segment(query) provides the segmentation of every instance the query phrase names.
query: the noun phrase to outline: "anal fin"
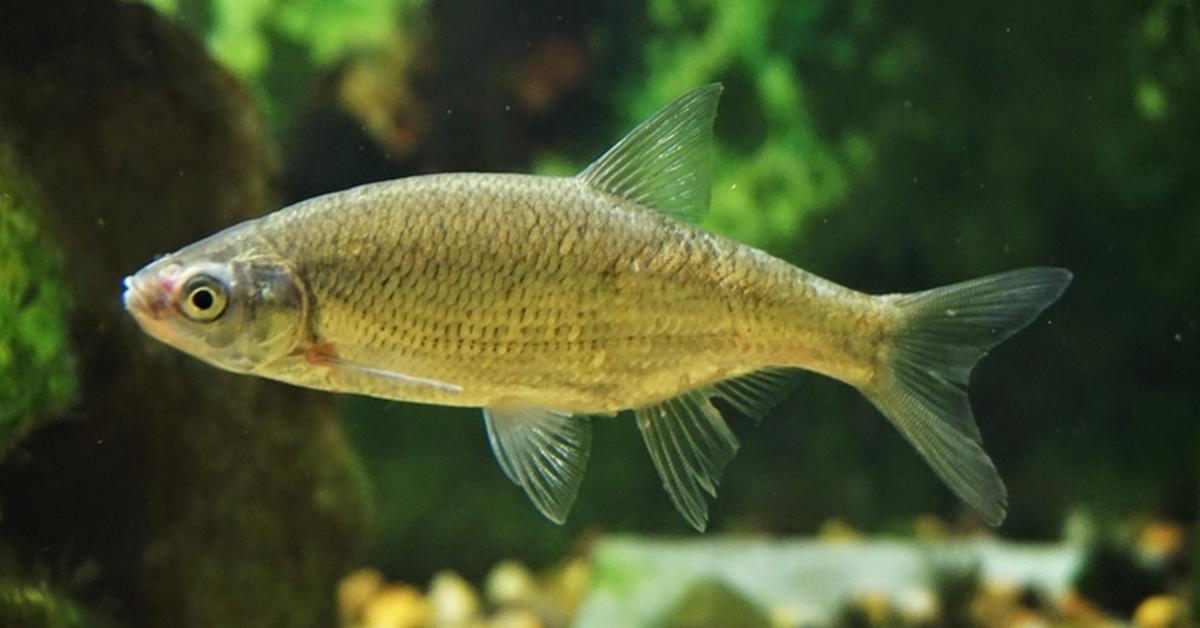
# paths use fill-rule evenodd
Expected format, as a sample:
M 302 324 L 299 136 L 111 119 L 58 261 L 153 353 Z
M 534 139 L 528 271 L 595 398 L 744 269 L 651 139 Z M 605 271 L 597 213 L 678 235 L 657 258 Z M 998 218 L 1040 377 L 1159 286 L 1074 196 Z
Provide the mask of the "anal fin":
M 717 485 L 725 467 L 741 445 L 711 400 L 714 396 L 723 398 L 734 408 L 757 420 L 767 413 L 786 393 L 792 378 L 788 377 L 790 369 L 771 369 L 762 370 L 688 391 L 679 396 L 635 410 L 637 422 L 653 462 L 674 505 L 692 527 L 703 532 L 707 526 L 708 508 L 704 493 L 715 498 Z
M 758 421 L 777 405 L 791 390 L 801 369 L 781 367 L 768 367 L 738 377 L 720 381 L 709 386 L 712 396 L 720 397 L 728 402 L 736 409 L 750 418 Z
M 490 443 L 499 465 L 510 480 L 523 488 L 537 509 L 550 520 L 560 525 L 564 522 L 577 496 L 590 452 L 591 440 L 591 425 L 588 416 L 577 416 L 538 408 L 484 408 L 483 413 Z

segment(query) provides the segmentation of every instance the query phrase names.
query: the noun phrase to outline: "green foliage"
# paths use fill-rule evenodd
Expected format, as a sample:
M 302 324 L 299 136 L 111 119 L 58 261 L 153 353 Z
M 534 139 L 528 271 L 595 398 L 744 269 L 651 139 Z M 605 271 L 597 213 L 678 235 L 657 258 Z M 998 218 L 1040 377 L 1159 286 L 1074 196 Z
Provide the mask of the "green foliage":
M 271 123 L 278 129 L 286 128 L 307 85 L 306 78 L 314 77 L 353 54 L 386 48 L 392 42 L 406 38 L 420 27 L 420 16 L 428 0 L 144 0 L 161 12 L 181 19 L 204 40 L 214 56 L 250 86 Z
M 76 387 L 68 346 L 69 296 L 63 282 L 62 257 L 42 233 L 40 209 L 9 152 L 0 146 L 0 458 L 30 430 L 72 400 Z
M 784 22 L 794 29 L 788 36 L 802 39 L 810 35 L 825 3 L 780 3 L 762 0 L 744 2 L 657 0 L 647 8 L 653 33 L 646 45 L 645 72 L 629 81 L 634 85 L 621 98 L 629 127 L 693 86 L 716 80 L 726 87 L 717 121 L 718 148 L 714 172 L 712 207 L 704 226 L 739 240 L 767 248 L 778 248 L 801 233 L 804 217 L 845 197 L 850 177 L 836 150 L 821 136 L 807 100 L 795 50 L 776 45 L 777 25 Z
M 327 67 L 349 52 L 376 49 L 386 45 L 396 34 L 398 19 L 421 8 L 426 0 L 291 0 L 283 2 L 272 0 L 212 0 L 202 11 L 209 19 L 205 26 L 205 39 L 216 58 L 250 82 L 261 77 L 270 64 L 276 43 L 269 40 L 274 35 L 295 46 L 307 49 L 308 55 L 317 67 Z M 164 14 L 179 15 L 196 2 L 186 0 L 145 0 Z

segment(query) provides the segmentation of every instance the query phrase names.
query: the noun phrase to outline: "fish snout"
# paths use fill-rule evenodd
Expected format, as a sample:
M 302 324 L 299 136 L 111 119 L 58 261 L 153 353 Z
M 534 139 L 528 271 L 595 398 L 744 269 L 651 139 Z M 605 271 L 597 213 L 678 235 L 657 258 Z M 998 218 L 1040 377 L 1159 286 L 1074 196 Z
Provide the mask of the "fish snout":
M 125 309 L 139 319 L 152 319 L 157 320 L 162 318 L 169 305 L 167 296 L 164 290 L 158 289 L 150 289 L 136 275 L 126 277 L 123 282 L 124 289 L 122 299 Z

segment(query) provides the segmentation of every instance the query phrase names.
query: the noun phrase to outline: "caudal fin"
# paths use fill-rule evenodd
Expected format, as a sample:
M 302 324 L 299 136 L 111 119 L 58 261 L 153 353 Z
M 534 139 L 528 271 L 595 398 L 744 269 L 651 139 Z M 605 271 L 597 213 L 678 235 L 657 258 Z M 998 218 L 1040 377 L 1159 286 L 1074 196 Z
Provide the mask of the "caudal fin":
M 989 349 L 1029 324 L 1061 295 L 1073 276 L 1065 269 L 1040 267 L 1011 271 L 917 293 L 884 297 L 897 307 L 897 323 L 888 345 L 878 380 L 863 392 L 892 422 L 954 492 L 979 513 L 990 526 L 1000 525 L 1007 512 L 1007 491 L 988 455 L 984 452 L 966 392 L 970 371 Z

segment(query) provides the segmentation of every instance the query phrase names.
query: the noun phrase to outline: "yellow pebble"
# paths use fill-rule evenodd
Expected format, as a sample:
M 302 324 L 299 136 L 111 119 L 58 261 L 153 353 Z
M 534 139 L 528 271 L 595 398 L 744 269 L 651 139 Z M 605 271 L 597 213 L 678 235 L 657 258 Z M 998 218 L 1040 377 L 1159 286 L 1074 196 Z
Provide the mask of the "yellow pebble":
M 509 609 L 500 612 L 495 615 L 487 625 L 491 628 L 543 628 L 544 624 L 538 616 L 530 610 L 524 609 Z
M 970 603 L 970 611 L 972 619 L 980 625 L 996 623 L 999 619 L 1009 617 L 1017 611 L 1020 605 L 1021 587 L 1014 583 L 1000 582 L 986 584 L 975 594 Z
M 498 606 L 527 604 L 532 602 L 537 596 L 537 589 L 532 575 L 526 566 L 514 561 L 504 561 L 494 567 L 488 575 L 485 586 L 486 594 L 489 601 Z
M 935 515 L 927 514 L 918 517 L 916 521 L 915 530 L 915 535 L 918 540 L 925 543 L 937 543 L 946 541 L 950 535 L 949 528 L 944 521 Z
M 1158 520 L 1154 520 L 1146 524 L 1140 531 L 1138 537 L 1138 549 L 1147 556 L 1160 559 L 1166 559 L 1180 554 L 1185 546 L 1187 533 L 1183 527 L 1175 523 Z
M 1009 615 L 1008 615 L 1004 624 L 1010 628 L 1047 628 L 1051 624 L 1036 611 L 1032 609 L 1022 607 L 1016 609 Z
M 819 538 L 824 541 L 841 542 L 849 542 L 861 540 L 861 534 L 850 525 L 841 519 L 834 518 L 825 521 L 822 525 L 819 532 Z
M 1060 613 L 1063 620 L 1070 624 L 1085 626 L 1103 626 L 1111 623 L 1105 615 L 1096 605 L 1072 590 L 1065 594 L 1060 603 Z
M 431 582 L 428 597 L 432 609 L 434 624 L 440 626 L 461 626 L 470 624 L 478 617 L 481 605 L 478 595 L 470 584 L 458 574 L 451 571 L 444 571 L 437 574 Z
M 855 606 L 861 610 L 873 626 L 883 625 L 888 621 L 892 611 L 889 599 L 884 595 L 880 593 L 871 592 L 858 595 L 855 600 Z
M 591 569 L 588 561 L 582 558 L 573 558 L 554 573 L 547 587 L 556 601 L 560 604 L 565 615 L 574 616 L 578 611 L 591 584 Z
M 1133 623 L 1139 628 L 1172 628 L 1190 626 L 1187 606 L 1180 597 L 1167 595 L 1158 595 L 1147 598 L 1139 605 L 1134 614 Z
M 361 628 L 416 628 L 429 625 L 431 616 L 429 605 L 418 590 L 408 585 L 389 585 L 371 600 L 364 609 Z
M 361 621 L 363 610 L 367 604 L 379 591 L 383 586 L 383 576 L 375 569 L 360 569 L 343 578 L 337 587 L 337 598 L 339 611 L 346 624 L 355 624 Z

